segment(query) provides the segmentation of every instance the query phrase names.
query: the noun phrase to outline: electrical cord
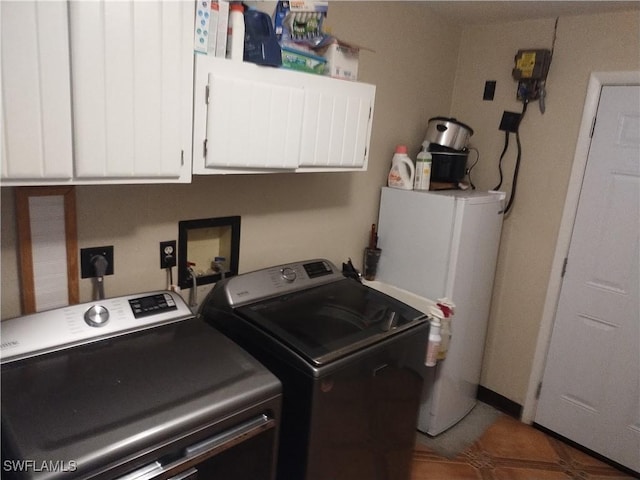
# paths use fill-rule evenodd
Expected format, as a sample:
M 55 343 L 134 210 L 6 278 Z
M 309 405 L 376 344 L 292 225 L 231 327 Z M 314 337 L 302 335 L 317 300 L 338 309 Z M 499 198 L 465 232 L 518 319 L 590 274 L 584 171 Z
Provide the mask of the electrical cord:
M 174 285 L 173 282 L 173 272 L 172 267 L 168 267 L 164 270 L 166 271 L 167 283 L 167 290 L 173 290 Z
M 507 215 L 514 202 L 516 191 L 518 177 L 521 159 L 521 145 L 520 141 L 519 132 L 517 131 L 515 132 L 518 151 L 514 171 L 512 185 L 511 193 L 506 207 L 503 214 Z
M 471 176 L 471 172 L 474 167 L 475 167 L 479 160 L 479 155 L 480 157 L 479 151 L 475 148 L 472 147 L 468 149 L 471 151 L 471 150 L 475 151 L 476 155 L 476 158 L 472 165 L 468 168 L 466 172 L 469 180 L 469 184 L 474 191 L 476 188 L 472 180 Z
M 525 115 L 529 101 L 529 97 L 536 95 L 531 95 L 531 91 L 519 91 L 518 95 L 522 100 L 523 106 L 518 125 L 515 131 L 517 146 L 517 154 L 516 163 L 514 169 L 511 192 L 506 208 L 504 210 L 505 217 L 513 205 L 515 199 L 519 170 L 521 161 L 522 151 L 519 133 L 519 127 Z M 538 95 L 540 111 L 544 115 L 546 108 L 546 76 L 538 83 L 533 84 L 534 88 L 539 88 Z M 499 161 L 500 182 L 494 190 L 498 190 L 502 183 L 503 178 L 502 173 L 502 160 L 508 146 L 508 139 L 509 133 L 505 130 L 505 145 Z M 553 58 L 556 42 L 559 17 L 556 17 L 554 27 L 552 46 L 550 52 L 549 67 Z M 524 84 L 520 82 L 519 88 L 526 88 Z
M 506 129 L 505 132 L 505 138 L 504 147 L 500 157 L 498 165 L 499 171 L 499 175 L 500 179 L 498 184 L 497 186 L 492 189 L 498 191 L 499 190 L 501 186 L 503 181 L 503 177 L 502 164 L 504 157 L 509 145 L 509 133 Z
M 504 211 L 504 215 L 506 216 L 511 208 L 515 199 L 517 183 L 519 172 L 522 151 L 519 133 L 519 126 L 515 133 L 516 137 L 517 149 L 517 156 L 514 171 L 512 183 L 511 193 L 506 207 Z M 521 122 L 525 115 L 527 109 L 528 101 L 523 101 L 523 107 L 520 122 Z

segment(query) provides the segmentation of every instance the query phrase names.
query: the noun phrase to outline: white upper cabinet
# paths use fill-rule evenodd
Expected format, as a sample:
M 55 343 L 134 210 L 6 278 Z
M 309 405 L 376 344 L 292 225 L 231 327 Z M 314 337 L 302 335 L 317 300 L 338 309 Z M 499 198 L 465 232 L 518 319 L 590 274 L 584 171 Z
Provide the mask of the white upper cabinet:
M 193 66 L 193 36 L 194 2 L 174 1 L 93 1 L 0 2 L 2 18 L 3 139 L 2 184 L 60 184 L 189 182 L 191 178 Z
M 263 168 L 292 169 L 298 167 L 298 155 L 300 146 L 301 120 L 303 109 L 304 92 L 302 88 L 289 87 L 279 84 L 267 75 L 258 79 L 253 78 L 240 63 L 228 61 L 220 61 L 221 67 L 208 75 L 208 98 L 205 167 L 210 168 Z
M 242 173 L 289 171 L 331 171 L 366 170 L 376 86 L 241 62 L 236 62 L 197 54 L 194 100 L 194 151 L 193 174 Z
M 80 179 L 103 178 L 160 178 L 190 180 L 191 134 L 191 108 L 193 69 L 193 27 L 194 3 L 174 1 L 106 1 L 70 2 L 70 27 L 76 176 Z
M 1 178 L 3 182 L 46 179 L 58 179 L 66 183 L 73 175 L 72 135 L 67 6 L 66 2 L 14 1 L 1 1 L 0 6 L 1 44 L 2 122 Z
M 327 82 L 323 78 L 321 82 L 314 82 L 307 87 L 305 93 L 303 123 L 300 157 L 300 167 L 333 167 L 359 169 L 363 169 L 367 157 L 373 110 L 373 97 L 375 90 L 372 86 L 348 81 L 335 80 Z

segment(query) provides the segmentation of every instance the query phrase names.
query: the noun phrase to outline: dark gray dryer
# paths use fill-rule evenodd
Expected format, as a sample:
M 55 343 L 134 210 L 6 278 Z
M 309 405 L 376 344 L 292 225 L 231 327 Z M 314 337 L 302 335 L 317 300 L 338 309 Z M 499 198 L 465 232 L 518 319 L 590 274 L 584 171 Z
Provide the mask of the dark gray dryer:
M 172 292 L 153 292 L 67 307 L 2 322 L 2 479 L 171 479 L 220 478 L 240 480 L 273 478 L 281 404 L 281 385 L 277 378 L 243 350 L 215 329 L 194 317 L 180 297 Z
M 327 260 L 317 259 L 274 267 L 233 277 L 217 284 L 203 303 L 200 315 L 242 346 L 279 377 L 283 384 L 283 411 L 277 473 L 279 480 L 345 480 L 364 479 L 405 480 L 409 479 L 419 401 L 423 382 L 421 375 L 428 335 L 428 323 L 424 314 L 390 297 L 345 277 Z

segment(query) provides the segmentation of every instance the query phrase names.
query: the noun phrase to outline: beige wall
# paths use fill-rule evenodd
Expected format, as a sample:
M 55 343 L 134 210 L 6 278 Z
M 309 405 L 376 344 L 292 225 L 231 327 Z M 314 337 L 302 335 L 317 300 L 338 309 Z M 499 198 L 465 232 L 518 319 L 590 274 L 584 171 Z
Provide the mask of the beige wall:
M 290 174 L 198 177 L 189 185 L 105 186 L 77 188 L 79 239 L 80 247 L 114 244 L 116 274 L 105 281 L 108 296 L 164 287 L 165 275 L 158 267 L 158 241 L 176 239 L 179 220 L 231 215 L 242 215 L 240 271 L 246 271 L 274 264 L 317 256 L 326 257 L 338 264 L 351 256 L 358 265 L 371 223 L 376 221 L 380 187 L 384 184 L 395 144 L 407 143 L 415 157 L 430 116 L 452 114 L 476 129 L 471 142 L 482 154 L 472 178 L 479 189 L 493 188 L 497 182 L 497 160 L 503 145 L 503 134 L 497 130 L 503 110 L 519 111 L 521 106 L 515 101 L 515 84 L 509 76 L 517 49 L 551 47 L 554 20 L 533 21 L 462 29 L 448 25 L 429 12 L 427 2 L 331 2 L 329 22 L 335 34 L 376 51 L 361 53 L 360 79 L 378 86 L 368 172 L 362 173 L 324 174 Z M 521 128 L 523 156 L 516 203 L 504 226 L 482 381 L 483 386 L 523 404 L 558 229 L 590 71 L 639 69 L 639 14 L 635 13 L 561 18 L 548 85 L 547 112 L 541 116 L 536 102 L 531 105 Z M 1 266 L 2 270 L 2 318 L 19 315 L 13 188 L 2 188 Z M 497 80 L 496 99 L 492 102 L 481 101 L 485 80 Z M 505 174 L 509 179 L 516 153 L 513 144 L 506 157 Z M 90 298 L 90 282 L 81 280 L 81 300 Z
M 105 279 L 106 294 L 111 296 L 165 287 L 165 273 L 158 268 L 159 241 L 177 239 L 179 220 L 235 215 L 242 215 L 240 259 L 240 270 L 244 272 L 278 263 L 314 257 L 326 257 L 339 265 L 349 257 L 359 266 L 370 226 L 377 218 L 380 186 L 384 185 L 395 143 L 407 143 L 417 152 L 429 115 L 449 112 L 461 29 L 447 25 L 417 2 L 331 2 L 329 22 L 334 34 L 375 50 L 361 52 L 360 80 L 377 85 L 375 111 L 368 171 L 363 173 L 293 174 L 196 177 L 191 185 L 77 186 L 79 247 L 115 245 L 115 274 Z M 13 196 L 13 188 L 2 188 L 2 297 L 1 313 L 4 318 L 20 315 Z M 81 279 L 81 301 L 91 300 L 91 282 Z M 421 54 L 416 56 L 416 46 L 421 46 Z M 447 45 L 446 51 L 440 47 L 441 42 Z
M 559 18 L 554 55 L 548 78 L 546 113 L 541 115 L 537 102 L 530 104 L 520 128 L 522 156 L 516 199 L 504 224 L 481 384 L 520 404 L 524 403 L 564 201 L 566 193 L 590 71 L 640 70 L 640 15 L 636 12 L 623 13 L 589 16 L 563 17 Z M 466 28 L 462 37 L 451 113 L 477 129 L 471 143 L 481 151 L 481 159 L 472 178 L 480 189 L 494 188 L 498 182 L 497 163 L 504 144 L 504 133 L 498 129 L 503 110 L 521 112 L 522 105 L 515 100 L 515 82 L 510 78 L 514 55 L 519 49 L 552 47 L 554 19 L 480 27 Z M 512 134 L 505 160 L 505 189 L 509 193 L 516 154 L 515 138 Z M 485 80 L 497 80 L 496 98 L 493 102 L 482 101 Z

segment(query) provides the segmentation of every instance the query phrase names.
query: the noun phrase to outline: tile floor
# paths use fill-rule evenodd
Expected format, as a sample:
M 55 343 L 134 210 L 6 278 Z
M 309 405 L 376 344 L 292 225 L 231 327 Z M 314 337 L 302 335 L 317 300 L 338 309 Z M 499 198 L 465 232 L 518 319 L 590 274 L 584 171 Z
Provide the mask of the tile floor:
M 463 452 L 452 458 L 442 456 L 418 442 L 414 453 L 413 468 L 411 480 L 601 480 L 617 480 L 634 478 L 550 436 L 507 415 L 501 415 L 487 429 L 478 440 Z

